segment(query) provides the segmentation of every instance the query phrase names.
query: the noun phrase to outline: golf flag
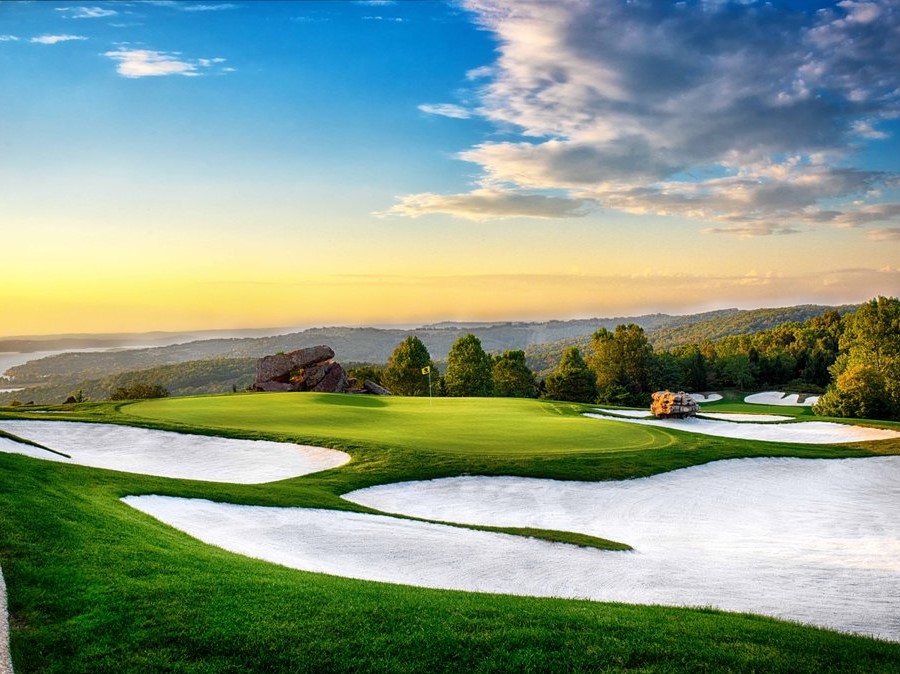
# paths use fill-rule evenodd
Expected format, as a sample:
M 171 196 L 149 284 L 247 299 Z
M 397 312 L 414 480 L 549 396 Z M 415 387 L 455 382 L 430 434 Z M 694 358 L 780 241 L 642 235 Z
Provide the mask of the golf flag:
M 421 369 L 421 371 L 422 375 L 426 375 L 430 374 L 430 366 L 427 366 Z

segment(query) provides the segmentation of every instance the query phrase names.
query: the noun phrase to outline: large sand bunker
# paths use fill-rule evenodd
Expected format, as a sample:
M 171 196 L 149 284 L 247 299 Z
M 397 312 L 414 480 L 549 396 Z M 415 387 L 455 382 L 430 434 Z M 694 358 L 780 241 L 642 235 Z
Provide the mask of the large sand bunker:
M 0 429 L 71 456 L 67 457 L 0 437 L 0 451 L 22 454 L 36 458 L 120 471 L 164 477 L 248 484 L 264 483 L 312 473 L 339 466 L 351 460 L 348 454 L 332 449 L 275 442 L 244 440 L 184 434 L 116 425 L 50 421 L 11 420 L 0 422 Z
M 814 444 L 845 443 L 900 438 L 900 433 L 890 430 L 828 422 L 762 423 L 737 423 L 704 418 L 666 419 L 617 418 L 601 414 L 585 413 L 584 416 L 611 421 L 640 424 L 707 435 L 737 439 Z
M 744 402 L 752 404 L 781 405 L 779 406 L 812 406 L 818 402 L 819 396 L 813 395 L 803 396 L 803 402 L 800 402 L 801 394 L 789 394 L 781 392 L 769 391 L 749 395 L 745 397 Z
M 243 506 L 158 496 L 126 497 L 125 502 L 210 544 L 291 567 L 349 577 L 440 588 L 650 604 L 705 606 L 768 615 L 900 641 L 900 464 L 900 457 L 837 460 L 755 459 L 723 461 L 647 478 L 615 482 L 583 483 L 508 477 L 465 477 L 373 487 L 347 494 L 347 500 L 385 511 L 426 518 L 475 524 L 571 530 L 630 543 L 635 552 L 611 552 L 375 515 L 294 508 Z

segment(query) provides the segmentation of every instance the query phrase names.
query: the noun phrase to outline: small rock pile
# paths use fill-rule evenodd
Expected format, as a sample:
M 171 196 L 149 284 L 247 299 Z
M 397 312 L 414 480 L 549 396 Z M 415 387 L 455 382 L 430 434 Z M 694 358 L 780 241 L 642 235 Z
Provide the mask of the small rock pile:
M 657 418 L 683 418 L 695 416 L 699 409 L 698 403 L 688 394 L 682 391 L 675 393 L 667 390 L 657 392 L 652 394 L 651 411 Z
M 254 391 L 285 392 L 290 391 L 295 392 L 304 391 L 334 393 L 363 393 L 379 395 L 391 395 L 391 392 L 368 379 L 358 386 L 356 379 L 348 379 L 346 372 L 339 363 L 333 362 L 334 352 L 330 347 L 322 345 L 264 357 L 257 361 L 255 383 L 249 388 Z

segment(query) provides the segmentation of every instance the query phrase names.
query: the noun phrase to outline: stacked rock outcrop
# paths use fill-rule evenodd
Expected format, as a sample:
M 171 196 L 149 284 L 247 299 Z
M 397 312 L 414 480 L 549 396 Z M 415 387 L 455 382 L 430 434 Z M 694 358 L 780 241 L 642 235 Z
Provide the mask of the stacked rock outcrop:
M 651 411 L 657 418 L 683 418 L 695 416 L 699 409 L 698 403 L 688 394 L 683 391 L 676 393 L 667 390 L 657 392 L 652 394 Z
M 333 362 L 334 352 L 330 347 L 322 345 L 264 357 L 257 361 L 256 381 L 250 388 L 257 391 L 304 391 L 327 392 L 346 392 L 350 387 L 343 367 L 338 363 Z
M 348 379 L 346 372 L 339 363 L 333 362 L 334 352 L 329 346 L 321 345 L 260 358 L 257 362 L 255 382 L 249 390 L 274 392 L 303 391 L 334 393 L 355 393 L 379 395 L 392 395 L 389 390 L 370 380 L 365 380 L 360 386 L 356 379 Z

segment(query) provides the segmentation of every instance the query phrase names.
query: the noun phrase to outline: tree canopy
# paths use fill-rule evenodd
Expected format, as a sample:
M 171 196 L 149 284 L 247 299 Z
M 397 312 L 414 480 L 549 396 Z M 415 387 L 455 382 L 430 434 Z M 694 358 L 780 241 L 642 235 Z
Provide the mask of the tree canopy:
M 524 350 L 509 350 L 494 358 L 492 373 L 494 395 L 501 397 L 517 397 L 532 398 L 538 396 L 538 384 L 534 374 L 527 364 Z
M 382 382 L 384 386 L 397 395 L 415 396 L 429 396 L 429 383 L 427 375 L 423 374 L 422 370 L 427 367 L 435 368 L 425 344 L 417 337 L 412 335 L 405 338 L 394 350 L 382 375 Z
M 597 386 L 595 373 L 588 366 L 577 347 L 572 347 L 564 352 L 559 366 L 555 372 L 547 378 L 545 395 L 548 399 L 590 403 L 595 401 L 597 394 Z
M 443 382 L 447 396 L 456 397 L 473 396 L 490 396 L 493 392 L 492 367 L 492 358 L 483 350 L 480 339 L 470 333 L 457 339 L 451 347 L 448 357 L 447 367 Z

